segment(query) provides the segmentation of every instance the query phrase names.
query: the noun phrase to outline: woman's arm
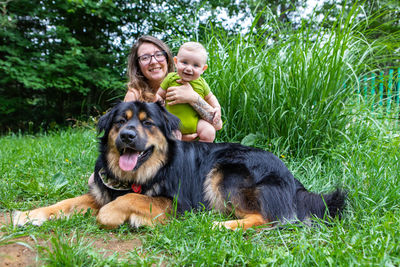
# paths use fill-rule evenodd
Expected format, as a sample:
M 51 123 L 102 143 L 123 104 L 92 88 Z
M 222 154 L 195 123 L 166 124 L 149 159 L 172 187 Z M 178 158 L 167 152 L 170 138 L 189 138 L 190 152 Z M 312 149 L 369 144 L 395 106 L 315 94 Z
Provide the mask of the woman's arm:
M 172 105 L 186 103 L 190 104 L 196 111 L 200 116 L 203 119 L 212 124 L 213 124 L 213 120 L 215 113 L 215 109 L 211 106 L 202 98 L 195 92 L 189 83 L 185 82 L 181 86 L 177 86 L 168 88 L 166 95 L 166 99 L 170 102 L 167 104 Z
M 158 101 L 162 103 L 164 106 L 165 104 L 165 100 L 164 102 L 166 95 L 166 91 L 160 87 L 157 92 L 156 95 L 156 101 Z
M 124 98 L 124 102 L 135 101 L 139 99 L 139 92 L 135 89 L 131 88 L 130 90 L 129 88 Z

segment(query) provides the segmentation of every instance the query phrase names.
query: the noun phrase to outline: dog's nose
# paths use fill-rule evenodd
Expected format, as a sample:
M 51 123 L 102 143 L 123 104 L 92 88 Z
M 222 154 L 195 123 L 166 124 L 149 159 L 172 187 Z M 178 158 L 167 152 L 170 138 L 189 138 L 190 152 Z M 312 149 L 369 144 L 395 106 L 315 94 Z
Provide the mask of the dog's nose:
M 120 137 L 123 142 L 127 144 L 131 144 L 135 139 L 137 135 L 136 131 L 130 130 L 124 130 L 120 133 Z

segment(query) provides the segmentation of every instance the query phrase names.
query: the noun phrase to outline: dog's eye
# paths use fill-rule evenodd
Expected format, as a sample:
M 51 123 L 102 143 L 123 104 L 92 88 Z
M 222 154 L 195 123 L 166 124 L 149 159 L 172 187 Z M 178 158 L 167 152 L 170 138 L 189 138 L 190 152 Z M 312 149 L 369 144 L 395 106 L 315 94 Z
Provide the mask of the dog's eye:
M 149 120 L 146 120 L 141 123 L 145 126 L 149 126 L 148 127 L 155 125 L 154 124 L 153 122 Z
M 123 119 L 119 119 L 117 122 L 117 124 L 121 125 L 125 123 L 126 121 L 126 119 L 122 118 Z

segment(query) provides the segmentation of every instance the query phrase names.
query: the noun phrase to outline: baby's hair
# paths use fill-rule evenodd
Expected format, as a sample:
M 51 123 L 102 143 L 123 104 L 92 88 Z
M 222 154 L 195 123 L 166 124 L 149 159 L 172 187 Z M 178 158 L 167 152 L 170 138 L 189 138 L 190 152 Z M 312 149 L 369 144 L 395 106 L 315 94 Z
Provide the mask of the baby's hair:
M 180 47 L 178 53 L 178 55 L 180 51 L 184 49 L 185 50 L 191 51 L 191 52 L 195 51 L 200 53 L 203 54 L 205 60 L 203 61 L 206 62 L 207 60 L 207 56 L 208 58 L 207 52 L 203 45 L 197 42 L 184 42 Z

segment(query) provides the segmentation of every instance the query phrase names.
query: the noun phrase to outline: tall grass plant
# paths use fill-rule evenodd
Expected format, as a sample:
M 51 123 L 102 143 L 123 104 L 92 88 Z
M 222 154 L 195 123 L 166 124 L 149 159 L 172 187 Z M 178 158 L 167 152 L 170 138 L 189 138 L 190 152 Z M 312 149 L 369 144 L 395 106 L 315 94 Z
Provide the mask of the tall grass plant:
M 223 107 L 224 127 L 219 136 L 223 140 L 232 139 L 252 145 L 259 145 L 263 147 L 273 146 L 280 149 L 284 154 L 299 155 L 315 155 L 320 149 L 331 147 L 341 140 L 343 131 L 350 117 L 346 106 L 354 97 L 359 85 L 358 76 L 366 70 L 375 66 L 375 62 L 371 58 L 377 50 L 381 50 L 381 44 L 377 41 L 370 43 L 362 33 L 366 22 L 355 20 L 363 10 L 355 6 L 350 11 L 340 15 L 331 28 L 315 28 L 313 24 L 304 23 L 300 28 L 288 30 L 273 19 L 267 23 L 270 28 L 278 29 L 279 35 L 269 35 L 267 30 L 229 37 L 218 31 L 210 31 L 206 39 L 210 65 L 205 76 Z

